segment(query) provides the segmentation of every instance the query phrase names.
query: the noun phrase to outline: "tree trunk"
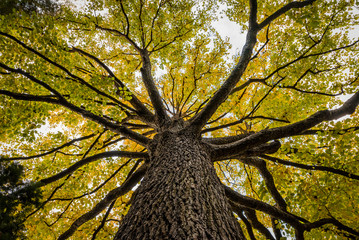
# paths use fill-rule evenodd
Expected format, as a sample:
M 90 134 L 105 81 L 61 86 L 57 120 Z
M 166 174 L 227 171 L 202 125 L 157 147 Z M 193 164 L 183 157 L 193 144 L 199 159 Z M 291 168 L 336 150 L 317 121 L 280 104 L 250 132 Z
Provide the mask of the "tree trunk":
M 116 240 L 130 240 L 139 239 L 143 240 L 168 239 L 245 239 L 238 223 L 232 213 L 210 158 L 207 148 L 190 134 L 167 132 L 157 135 L 151 144 L 149 152 L 150 156 L 149 168 L 139 187 L 134 194 L 131 207 L 128 213 L 124 218 L 115 237 Z

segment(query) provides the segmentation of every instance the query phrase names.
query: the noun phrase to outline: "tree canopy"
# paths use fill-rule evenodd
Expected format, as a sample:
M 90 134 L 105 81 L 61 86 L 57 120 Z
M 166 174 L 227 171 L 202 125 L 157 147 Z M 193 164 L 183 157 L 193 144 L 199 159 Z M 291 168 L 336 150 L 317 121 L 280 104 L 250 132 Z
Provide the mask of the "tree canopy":
M 24 216 L 18 215 L 22 210 L 16 203 L 7 204 L 14 216 L 18 216 L 24 226 L 23 234 L 30 239 L 65 239 L 72 236 L 76 239 L 113 239 L 119 226 L 134 200 L 130 197 L 139 186 L 150 165 L 151 142 L 158 133 L 179 128 L 189 129 L 210 149 L 211 159 L 233 212 L 247 239 L 279 239 L 284 236 L 299 239 L 355 239 L 359 237 L 359 111 L 355 109 L 359 103 L 359 41 L 354 29 L 358 27 L 359 15 L 353 1 L 321 0 L 287 1 L 225 0 L 219 1 L 173 0 L 88 0 L 75 4 L 68 2 L 51 7 L 52 1 L 37 1 L 38 5 L 26 5 L 28 1 L 21 1 L 13 8 L 5 4 L 0 16 L 0 176 L 4 175 L 3 166 L 17 166 L 24 169 L 23 183 L 29 184 L 31 194 L 42 192 L 41 204 L 37 205 L 37 195 L 26 200 L 38 206 Z M 218 33 L 211 24 L 223 15 L 239 25 L 246 37 L 244 46 L 232 57 L 230 41 Z M 15 187 L 10 194 L 20 194 Z M 0 194 L 4 194 L 5 188 L 0 187 Z

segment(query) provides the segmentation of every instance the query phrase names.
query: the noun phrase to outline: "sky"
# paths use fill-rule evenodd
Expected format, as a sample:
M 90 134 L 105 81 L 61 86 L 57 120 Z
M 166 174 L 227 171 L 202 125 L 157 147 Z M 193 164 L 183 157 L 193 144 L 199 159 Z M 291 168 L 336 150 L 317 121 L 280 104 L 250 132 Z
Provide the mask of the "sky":
M 239 52 L 242 48 L 245 42 L 246 34 L 247 33 L 241 33 L 241 27 L 237 24 L 229 20 L 228 17 L 224 16 L 220 20 L 213 23 L 212 26 L 217 30 L 220 35 L 224 37 L 228 37 L 230 42 L 232 46 L 232 48 L 229 52 L 233 55 Z

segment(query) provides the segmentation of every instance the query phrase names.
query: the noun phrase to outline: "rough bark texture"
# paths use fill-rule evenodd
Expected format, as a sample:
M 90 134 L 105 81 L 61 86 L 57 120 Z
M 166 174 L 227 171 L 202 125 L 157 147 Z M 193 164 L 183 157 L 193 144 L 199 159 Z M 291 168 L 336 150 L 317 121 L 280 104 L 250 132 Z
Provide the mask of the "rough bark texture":
M 231 211 L 220 182 L 217 176 L 206 147 L 197 140 L 190 134 L 166 132 L 156 136 L 150 147 L 150 163 L 149 168 L 138 190 L 134 193 L 132 205 L 128 213 L 124 219 L 114 239 L 144 239 L 152 240 L 157 239 L 244 239 L 242 231 Z

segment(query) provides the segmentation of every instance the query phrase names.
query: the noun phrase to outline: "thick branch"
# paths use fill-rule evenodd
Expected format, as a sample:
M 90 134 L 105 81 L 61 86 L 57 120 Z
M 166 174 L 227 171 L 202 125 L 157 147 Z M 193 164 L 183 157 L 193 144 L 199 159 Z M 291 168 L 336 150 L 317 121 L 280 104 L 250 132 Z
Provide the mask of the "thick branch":
M 311 128 L 324 121 L 328 121 L 338 119 L 346 115 L 353 114 L 359 102 L 359 92 L 357 92 L 339 108 L 334 110 L 326 110 L 320 111 L 303 120 L 286 126 L 275 128 L 270 129 L 266 129 L 235 142 L 226 145 L 218 146 L 214 146 L 213 158 L 223 158 L 237 155 L 245 151 L 250 148 L 260 145 L 272 140 L 292 136 L 301 133 L 306 130 Z
M 59 236 L 58 240 L 63 240 L 67 239 L 72 236 L 77 229 L 82 225 L 88 221 L 95 217 L 100 213 L 116 199 L 130 191 L 141 179 L 145 173 L 147 169 L 147 165 L 142 165 L 136 172 L 119 187 L 114 189 L 108 193 L 104 199 L 99 202 L 96 206 L 86 213 L 80 217 L 72 224 L 68 230 Z
M 195 132 L 199 132 L 205 124 L 211 117 L 216 111 L 220 105 L 224 102 L 231 93 L 235 86 L 238 82 L 242 76 L 251 58 L 252 53 L 254 46 L 256 42 L 256 36 L 258 31 L 263 28 L 267 25 L 272 21 L 283 14 L 289 10 L 293 8 L 300 8 L 309 5 L 316 0 L 310 0 L 303 2 L 293 2 L 285 6 L 273 14 L 265 20 L 259 25 L 256 23 L 257 7 L 256 0 L 250 1 L 251 8 L 249 20 L 249 29 L 247 35 L 246 42 L 243 48 L 241 56 L 239 62 L 235 67 L 231 74 L 224 83 L 221 87 L 215 94 L 208 103 L 199 114 L 195 115 L 193 119 L 191 119 L 191 126 Z
M 234 68 L 230 75 L 219 89 L 213 96 L 203 109 L 190 120 L 191 124 L 190 127 L 197 133 L 201 132 L 200 131 L 206 123 L 216 111 L 221 104 L 226 100 L 235 86 L 241 78 L 247 67 L 251 58 L 252 52 L 254 47 L 257 40 L 256 38 L 258 30 L 256 20 L 257 8 L 255 0 L 250 1 L 251 7 L 249 22 L 249 28 L 246 39 L 246 42 L 242 50 L 241 56 L 239 62 Z
M 281 143 L 277 140 L 272 142 L 263 144 L 260 145 L 249 149 L 241 153 L 240 155 L 236 156 L 237 159 L 241 161 L 245 161 L 242 159 L 246 159 L 248 157 L 258 156 L 266 154 L 272 154 L 278 151 L 281 146 Z M 212 155 L 211 158 L 213 162 L 227 160 L 230 158 L 214 158 L 216 157 Z
M 142 67 L 141 69 L 142 79 L 150 98 L 156 113 L 157 120 L 159 125 L 161 126 L 165 124 L 169 121 L 169 118 L 167 114 L 159 92 L 155 84 L 151 71 L 151 64 L 148 52 L 147 50 L 141 50 L 140 55 L 141 53 L 142 61 Z
M 244 196 L 240 194 L 228 187 L 223 185 L 225 192 L 226 196 L 233 202 L 244 206 L 254 210 L 258 210 L 268 214 L 282 220 L 295 227 L 300 227 L 301 225 L 301 221 L 305 221 L 305 220 L 301 218 L 280 209 L 270 205 L 264 202 L 248 197 Z
M 60 179 L 66 176 L 67 175 L 72 173 L 79 168 L 87 164 L 100 159 L 111 157 L 119 157 L 140 158 L 146 158 L 148 157 L 147 153 L 137 152 L 117 151 L 107 151 L 109 152 L 105 152 L 94 155 L 83 159 L 70 166 L 70 167 L 62 171 L 57 174 L 47 178 L 40 180 L 41 185 L 45 185 L 51 183 Z
M 334 218 L 333 217 L 321 219 L 312 223 L 311 223 L 304 219 L 287 212 L 283 211 L 268 204 L 248 197 L 244 196 L 240 194 L 228 187 L 223 185 L 225 190 L 225 193 L 228 199 L 236 204 L 249 208 L 253 210 L 258 210 L 268 214 L 273 217 L 280 219 L 285 222 L 293 226 L 296 230 L 296 235 L 300 236 L 299 240 L 300 239 L 305 239 L 301 236 L 303 236 L 304 231 L 310 231 L 311 229 L 318 228 L 326 224 L 331 224 L 335 226 L 339 229 L 347 232 L 355 236 L 359 236 L 359 232 L 343 224 Z
M 261 153 L 266 154 L 273 154 L 277 152 L 281 146 L 281 143 L 277 140 L 275 140 L 275 141 L 263 144 L 256 147 L 254 147 L 245 151 L 244 154 L 246 156 L 257 156 L 261 154 Z

